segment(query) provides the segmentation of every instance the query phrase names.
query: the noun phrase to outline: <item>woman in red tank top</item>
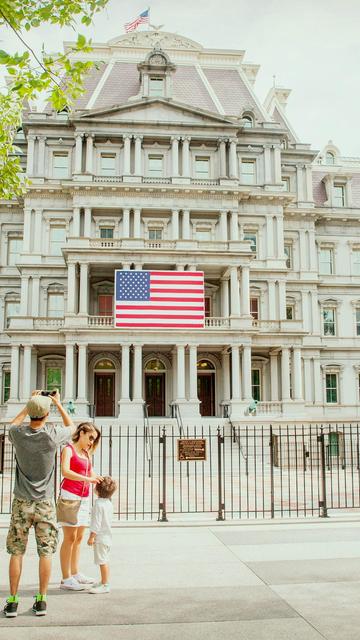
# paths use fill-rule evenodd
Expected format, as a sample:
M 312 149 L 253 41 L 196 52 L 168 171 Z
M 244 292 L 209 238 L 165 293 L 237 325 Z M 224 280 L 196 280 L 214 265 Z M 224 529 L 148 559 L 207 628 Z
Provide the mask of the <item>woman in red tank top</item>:
M 63 535 L 63 540 L 60 552 L 60 557 L 62 573 L 60 588 L 79 591 L 85 588 L 94 581 L 79 572 L 80 545 L 86 528 L 89 524 L 90 502 L 90 485 L 99 482 L 102 478 L 93 472 L 91 461 L 91 456 L 94 452 L 100 440 L 100 431 L 92 423 L 80 423 L 72 437 L 73 443 L 64 447 L 61 457 L 61 468 L 63 479 L 61 484 L 60 495 L 68 500 L 81 500 L 80 506 L 77 517 L 77 525 L 62 523 Z

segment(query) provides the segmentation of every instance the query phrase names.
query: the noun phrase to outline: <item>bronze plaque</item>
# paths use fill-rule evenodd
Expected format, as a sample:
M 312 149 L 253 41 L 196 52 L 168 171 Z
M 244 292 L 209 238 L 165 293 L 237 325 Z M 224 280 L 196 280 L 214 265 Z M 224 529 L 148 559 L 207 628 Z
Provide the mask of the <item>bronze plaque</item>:
M 206 461 L 206 439 L 178 439 L 178 461 L 197 461 L 195 460 Z

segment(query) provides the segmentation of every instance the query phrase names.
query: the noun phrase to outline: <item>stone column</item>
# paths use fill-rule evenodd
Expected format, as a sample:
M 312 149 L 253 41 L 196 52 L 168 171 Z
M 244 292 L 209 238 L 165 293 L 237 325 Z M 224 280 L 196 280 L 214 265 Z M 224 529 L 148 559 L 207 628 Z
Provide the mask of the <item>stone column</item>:
M 17 401 L 19 398 L 19 356 L 20 354 L 19 349 L 19 345 L 11 345 L 11 369 L 10 392 L 10 396 L 9 401 Z
M 314 387 L 314 398 L 315 404 L 323 404 L 322 376 L 321 371 L 320 361 L 320 357 L 313 357 L 313 365 Z
M 230 400 L 230 356 L 227 350 L 222 352 L 222 368 L 223 390 L 223 402 L 225 403 Z
M 226 164 L 226 139 L 224 138 L 220 138 L 218 142 L 219 153 L 220 159 L 219 166 L 220 164 L 220 178 L 225 178 L 227 177 Z
M 124 162 L 123 169 L 124 175 L 130 175 L 130 160 L 131 140 L 132 136 L 129 134 L 125 134 L 123 135 L 124 145 Z
M 279 401 L 278 378 L 278 354 L 270 351 L 270 373 L 271 401 Z
M 67 294 L 67 310 L 68 314 L 75 314 L 76 300 L 76 289 L 77 291 L 76 282 L 76 263 L 68 263 L 68 274 L 67 285 L 68 289 Z
M 308 257 L 307 253 L 306 240 L 305 231 L 306 230 L 302 229 L 299 232 L 299 236 L 300 258 L 300 270 L 302 271 L 307 270 L 308 262 Z
M 241 267 L 241 305 L 242 315 L 249 316 L 250 314 L 250 267 L 245 265 Z
M 281 167 L 281 149 L 279 145 L 274 145 L 273 147 L 274 163 L 274 176 L 275 180 L 274 180 L 276 184 L 281 184 L 282 182 Z
M 184 375 L 185 369 L 185 347 L 182 345 L 177 345 L 177 400 L 180 401 L 185 399 L 185 373 Z
M 190 239 L 190 211 L 188 210 L 183 210 L 182 217 L 182 240 L 186 240 Z
M 65 401 L 73 400 L 74 390 L 74 344 L 66 344 L 66 361 L 65 368 L 66 366 L 65 377 Z
M 135 175 L 137 176 L 141 176 L 142 174 L 142 144 L 143 136 L 141 135 L 136 135 L 135 138 Z
M 269 281 L 268 282 L 268 300 L 269 314 L 268 316 L 269 320 L 273 320 L 277 319 L 276 308 L 276 288 L 275 281 L 271 280 Z
M 86 172 L 89 174 L 93 174 L 93 148 L 94 134 L 88 133 L 86 139 Z
M 271 258 L 274 257 L 274 247 L 273 226 L 273 220 L 271 215 L 266 216 L 266 225 L 267 247 L 267 258 Z
M 36 209 L 35 214 L 34 237 L 34 253 L 36 254 L 41 254 L 42 244 L 42 209 Z
M 198 400 L 197 393 L 197 345 L 189 345 L 189 400 L 194 401 Z
M 122 345 L 121 352 L 122 350 L 121 373 L 121 400 L 129 400 L 129 381 L 130 377 L 129 372 L 129 367 L 130 359 L 129 357 L 130 353 L 129 349 L 129 345 Z
M 122 228 L 123 226 L 122 232 L 123 238 L 129 238 L 130 234 L 130 210 L 127 208 L 123 209 Z
M 232 380 L 232 400 L 241 400 L 241 391 L 240 368 L 240 364 L 239 345 L 231 345 L 231 358 Z
M 311 165 L 307 165 L 305 166 L 306 176 L 306 199 L 309 203 L 313 201 L 313 196 L 312 175 L 312 167 Z
M 281 379 L 282 401 L 286 401 L 290 400 L 290 380 L 289 376 L 290 372 L 290 359 L 289 348 L 283 346 L 281 353 Z
M 72 233 L 73 237 L 79 238 L 80 236 L 80 208 L 76 206 L 73 210 L 73 226 Z
M 222 277 L 221 282 L 221 316 L 225 318 L 229 317 L 229 280 Z
M 171 221 L 171 229 L 172 239 L 174 240 L 178 240 L 179 238 L 179 211 L 177 210 L 172 210 Z
M 31 221 L 32 213 L 31 209 L 25 207 L 24 212 L 24 216 L 23 239 L 23 251 L 24 253 L 28 253 L 30 252 L 31 242 Z
M 40 135 L 42 136 L 38 136 L 38 167 L 37 172 L 38 176 L 43 177 L 45 176 L 45 150 L 46 136 Z
M 271 150 L 270 145 L 264 145 L 264 180 L 265 184 L 271 184 L 272 182 L 272 171 L 271 154 Z
M 91 236 L 91 225 L 92 219 L 91 221 L 92 216 L 92 212 L 91 208 L 87 207 L 84 211 L 84 237 L 86 238 L 90 238 Z
M 315 239 L 315 233 L 314 229 L 310 229 L 308 234 L 309 246 L 308 251 L 309 249 L 310 265 L 310 270 L 313 271 L 317 271 L 317 253 Z
M 29 280 L 29 276 L 27 275 L 22 275 L 21 278 L 21 295 L 20 312 L 20 316 L 27 316 L 28 314 L 28 298 Z
M 294 400 L 303 400 L 302 378 L 302 374 L 301 351 L 301 347 L 293 347 L 293 351 L 294 365 L 293 369 L 294 373 L 294 379 L 293 383 L 294 393 Z
M 140 239 L 141 235 L 141 210 L 140 208 L 136 208 L 135 210 L 134 208 L 134 238 Z
M 302 165 L 298 165 L 296 166 L 297 182 L 297 198 L 298 202 L 300 202 L 304 201 L 304 193 L 303 172 L 303 167 Z
M 238 241 L 239 237 L 238 218 L 238 212 L 237 210 L 233 210 L 231 211 L 230 230 L 230 240 L 233 241 Z
M 244 345 L 242 355 L 242 369 L 243 391 L 243 399 L 246 401 L 250 401 L 252 397 L 251 378 L 251 345 Z
M 227 211 L 225 210 L 221 210 L 219 216 L 219 229 L 220 241 L 227 241 Z
M 31 313 L 34 318 L 37 318 L 39 315 L 39 311 L 40 289 L 40 277 L 36 276 L 32 276 L 32 298 L 31 300 L 32 304 Z
M 230 139 L 229 142 L 229 172 L 230 176 L 229 177 L 233 179 L 237 179 L 238 177 L 237 158 L 237 140 L 235 139 Z
M 78 347 L 78 394 L 77 401 L 87 402 L 87 378 L 88 374 L 87 353 L 88 344 L 79 344 Z
M 237 267 L 234 266 L 230 268 L 230 298 L 231 316 L 240 316 L 240 295 L 239 288 L 238 271 Z
M 134 365 L 133 369 L 134 373 L 133 382 L 133 400 L 142 401 L 142 379 L 143 375 L 142 366 L 142 345 L 134 345 Z
M 312 315 L 312 333 L 315 334 L 319 334 L 320 332 L 320 322 L 319 313 L 318 296 L 317 291 L 311 291 Z
M 82 172 L 82 159 L 83 137 L 83 133 L 76 133 L 75 136 L 75 169 L 74 173 L 77 174 L 81 174 Z
M 35 146 L 35 142 L 36 136 L 29 134 L 27 137 L 27 168 L 26 172 L 28 177 L 32 177 L 34 173 L 34 168 Z
M 32 345 L 25 345 L 23 353 L 23 368 L 22 391 L 22 397 L 26 403 L 30 397 L 31 393 L 31 369 Z
M 279 280 L 278 283 L 278 290 L 279 312 L 279 319 L 281 320 L 285 320 L 286 318 L 286 284 L 285 280 Z
M 190 177 L 190 142 L 191 138 L 189 136 L 185 136 L 184 138 L 183 136 L 182 155 L 182 173 L 183 177 Z
M 179 142 L 180 138 L 177 136 L 172 136 L 171 139 L 172 164 L 172 177 L 176 177 L 175 178 L 179 176 Z
M 281 259 L 284 257 L 284 238 L 283 221 L 283 217 L 284 216 L 281 215 L 277 216 L 277 249 L 278 253 L 277 257 Z
M 313 387 L 311 377 L 311 361 L 309 357 L 305 357 L 303 360 L 304 364 L 304 377 L 305 387 L 304 391 L 305 401 L 308 402 L 312 402 L 313 400 Z
M 79 309 L 79 313 L 83 315 L 88 315 L 88 293 L 89 271 L 89 267 L 88 263 L 80 263 L 80 294 Z

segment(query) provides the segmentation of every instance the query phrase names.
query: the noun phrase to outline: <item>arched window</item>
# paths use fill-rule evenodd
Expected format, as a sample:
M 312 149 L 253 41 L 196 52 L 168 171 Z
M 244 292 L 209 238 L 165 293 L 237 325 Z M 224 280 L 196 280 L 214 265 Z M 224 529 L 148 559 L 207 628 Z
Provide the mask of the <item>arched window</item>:
M 252 128 L 253 126 L 253 120 L 251 116 L 249 115 L 244 115 L 242 118 L 242 126 L 245 128 Z
M 201 371 L 203 371 L 214 370 L 215 368 L 213 364 L 210 361 L 206 360 L 199 360 L 197 364 L 197 369 Z
M 95 369 L 98 370 L 113 370 L 115 369 L 115 365 L 114 364 L 111 360 L 107 359 L 102 359 L 96 363 Z
M 154 372 L 165 371 L 166 369 L 165 365 L 164 364 L 160 359 L 156 358 L 154 358 L 149 361 L 146 365 L 145 370 L 150 372 Z
M 325 161 L 327 165 L 334 165 L 335 163 L 335 157 L 333 153 L 329 151 L 327 153 L 326 151 Z

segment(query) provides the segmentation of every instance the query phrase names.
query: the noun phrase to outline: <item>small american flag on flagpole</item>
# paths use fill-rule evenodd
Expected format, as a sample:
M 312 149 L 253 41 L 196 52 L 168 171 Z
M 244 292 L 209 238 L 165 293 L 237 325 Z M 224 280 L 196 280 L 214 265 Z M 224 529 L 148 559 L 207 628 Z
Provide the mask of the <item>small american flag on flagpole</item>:
M 204 273 L 199 271 L 151 271 L 115 270 L 115 328 L 132 327 L 151 328 L 155 327 L 172 328 L 204 328 Z
M 138 15 L 135 19 L 130 22 L 129 22 L 124 25 L 125 31 L 126 33 L 130 32 L 136 29 L 140 24 L 144 24 L 149 23 L 150 17 L 150 9 L 147 9 Z

